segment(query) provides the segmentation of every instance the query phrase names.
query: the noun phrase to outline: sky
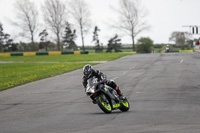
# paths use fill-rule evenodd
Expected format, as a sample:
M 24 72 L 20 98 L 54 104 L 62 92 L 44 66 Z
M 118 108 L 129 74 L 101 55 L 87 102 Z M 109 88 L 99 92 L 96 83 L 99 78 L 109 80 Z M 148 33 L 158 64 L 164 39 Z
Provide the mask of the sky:
M 170 43 L 169 40 L 170 34 L 174 31 L 179 31 L 190 32 L 189 28 L 182 26 L 189 25 L 195 25 L 200 26 L 200 0 L 141 0 L 141 3 L 148 12 L 146 19 L 151 28 L 148 30 L 143 32 L 137 36 L 135 41 L 141 37 L 149 37 L 156 43 Z M 84 0 L 89 3 L 89 6 L 91 10 L 91 19 L 92 27 L 90 31 L 85 38 L 85 44 L 88 45 L 94 46 L 94 43 L 92 41 L 92 33 L 96 24 L 100 28 L 99 37 L 101 42 L 105 45 L 107 45 L 108 40 L 116 34 L 120 35 L 123 44 L 131 44 L 131 38 L 128 36 L 126 36 L 116 29 L 112 29 L 109 25 L 112 24 L 113 20 L 117 21 L 118 17 L 114 10 L 110 7 L 119 8 L 118 0 Z M 0 22 L 3 23 L 4 31 L 9 34 L 14 38 L 19 33 L 16 33 L 16 28 L 11 24 L 9 20 L 15 21 L 16 17 L 15 16 L 14 4 L 15 0 L 0 0 Z M 34 0 L 38 6 L 38 9 L 40 9 L 40 6 L 45 0 Z M 79 33 L 76 42 L 81 47 L 81 41 Z M 197 38 L 200 35 L 194 35 L 193 38 Z M 40 10 L 40 14 L 42 17 L 42 11 Z M 17 39 L 18 41 L 21 39 Z M 64 1 L 70 1 L 66 0 Z M 41 21 L 43 20 L 38 20 Z

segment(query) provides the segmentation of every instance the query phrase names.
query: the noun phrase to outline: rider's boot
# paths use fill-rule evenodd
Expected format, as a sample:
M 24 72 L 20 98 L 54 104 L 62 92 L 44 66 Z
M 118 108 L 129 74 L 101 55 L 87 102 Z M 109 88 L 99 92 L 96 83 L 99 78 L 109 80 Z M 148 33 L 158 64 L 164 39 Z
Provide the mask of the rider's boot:
M 119 96 L 119 99 L 122 100 L 126 99 L 123 95 L 118 86 L 117 86 L 114 88 Z

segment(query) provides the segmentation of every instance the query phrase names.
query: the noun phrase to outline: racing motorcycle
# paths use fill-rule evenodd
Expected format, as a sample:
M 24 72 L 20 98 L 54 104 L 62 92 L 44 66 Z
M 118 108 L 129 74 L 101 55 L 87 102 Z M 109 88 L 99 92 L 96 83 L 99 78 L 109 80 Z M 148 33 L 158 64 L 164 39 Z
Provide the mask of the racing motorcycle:
M 123 112 L 125 112 L 129 110 L 130 106 L 128 101 L 127 98 L 123 99 L 123 100 L 118 98 L 120 97 L 118 96 L 116 91 L 112 88 L 103 83 L 100 83 L 97 78 L 93 77 L 87 80 L 88 83 L 86 89 L 86 94 L 92 99 L 94 104 L 96 104 L 100 107 L 102 111 L 108 114 L 112 112 L 112 110 L 114 110 L 118 109 L 122 111 Z

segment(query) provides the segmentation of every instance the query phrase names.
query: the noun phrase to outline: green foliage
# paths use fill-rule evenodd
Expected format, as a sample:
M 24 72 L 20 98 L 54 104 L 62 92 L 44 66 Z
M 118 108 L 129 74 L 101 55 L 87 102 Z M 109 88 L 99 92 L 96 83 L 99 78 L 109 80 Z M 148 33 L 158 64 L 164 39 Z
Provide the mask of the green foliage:
M 185 45 L 181 46 L 181 50 L 185 50 L 185 46 L 183 46 Z
M 193 40 L 187 40 L 186 43 L 187 46 L 193 47 Z
M 77 37 L 75 28 L 74 30 L 71 29 L 71 25 L 67 22 L 65 23 L 66 27 L 64 32 L 66 33 L 64 33 L 63 42 L 64 44 L 63 45 L 67 47 L 69 49 L 77 50 L 78 47 L 77 46 L 75 42 L 75 40 Z
M 47 40 L 48 33 L 45 28 L 39 35 L 41 38 L 40 37 L 39 49 L 45 49 L 47 51 L 50 49 L 49 44 L 50 46 L 50 41 Z
M 6 33 L 4 33 L 3 28 L 3 24 L 0 23 L 0 51 L 9 51 L 11 49 L 16 49 L 16 47 L 13 48 L 14 44 L 13 46 L 13 41 L 14 40 L 10 39 L 10 35 Z
M 163 46 L 163 44 L 154 44 L 154 48 L 160 48 L 160 50 Z
M 140 52 L 142 52 L 142 51 L 146 53 L 151 53 L 153 48 L 153 42 L 150 38 L 146 37 L 148 38 L 143 37 L 139 39 L 136 46 L 136 50 Z
M 117 52 L 123 52 L 120 50 L 121 46 L 121 39 L 118 39 L 118 35 L 116 34 L 115 36 L 108 41 L 108 47 L 106 52 L 112 52 L 112 49 L 116 50 L 114 51 Z
M 19 44 L 16 44 L 18 48 L 18 51 L 32 51 L 33 44 L 31 43 L 20 42 Z M 39 49 L 39 43 L 35 43 L 34 45 L 35 49 Z
M 93 37 L 93 43 L 94 41 L 96 46 L 95 47 L 95 53 L 102 53 L 103 51 L 103 46 L 100 46 L 100 41 L 98 35 L 99 37 L 98 32 L 99 31 L 101 30 L 96 26 L 95 26 L 93 34 L 94 34 Z
M 192 48 L 188 47 L 187 46 L 186 50 L 194 50 Z

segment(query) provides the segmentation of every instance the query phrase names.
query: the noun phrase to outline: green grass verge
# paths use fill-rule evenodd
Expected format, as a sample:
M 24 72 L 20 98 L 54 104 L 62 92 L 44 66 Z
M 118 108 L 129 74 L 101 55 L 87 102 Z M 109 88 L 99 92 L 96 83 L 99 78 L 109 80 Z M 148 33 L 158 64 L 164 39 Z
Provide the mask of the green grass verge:
M 78 69 L 83 67 L 87 63 L 7 63 L 5 64 L 0 64 L 0 91 L 13 87 L 24 84 L 30 82 L 45 78 L 54 76 L 60 74 L 61 74 Z
M 64 55 L 44 56 L 18 56 L 4 57 L 0 57 L 0 61 L 19 61 L 30 62 L 28 63 L 4 63 L 6 64 L 1 63 L 0 66 L 0 91 L 20 85 L 30 82 L 45 78 L 50 77 L 61 74 L 81 68 L 88 63 L 77 63 L 75 62 L 86 61 L 109 61 L 114 60 L 123 56 L 129 55 L 134 53 L 105 53 L 103 54 L 98 54 L 78 55 Z M 59 63 L 30 63 L 32 62 L 61 62 Z M 91 65 L 95 65 L 95 63 L 90 63 Z M 72 62 L 70 63 L 63 63 L 65 62 Z
M 16 56 L 4 57 L 0 57 L 0 61 L 16 61 L 33 62 L 72 62 L 89 61 L 109 61 L 114 60 L 116 59 L 124 56 L 134 54 L 131 52 L 124 52 L 120 53 L 111 53 L 95 54 L 75 55 L 61 55 L 43 56 Z

